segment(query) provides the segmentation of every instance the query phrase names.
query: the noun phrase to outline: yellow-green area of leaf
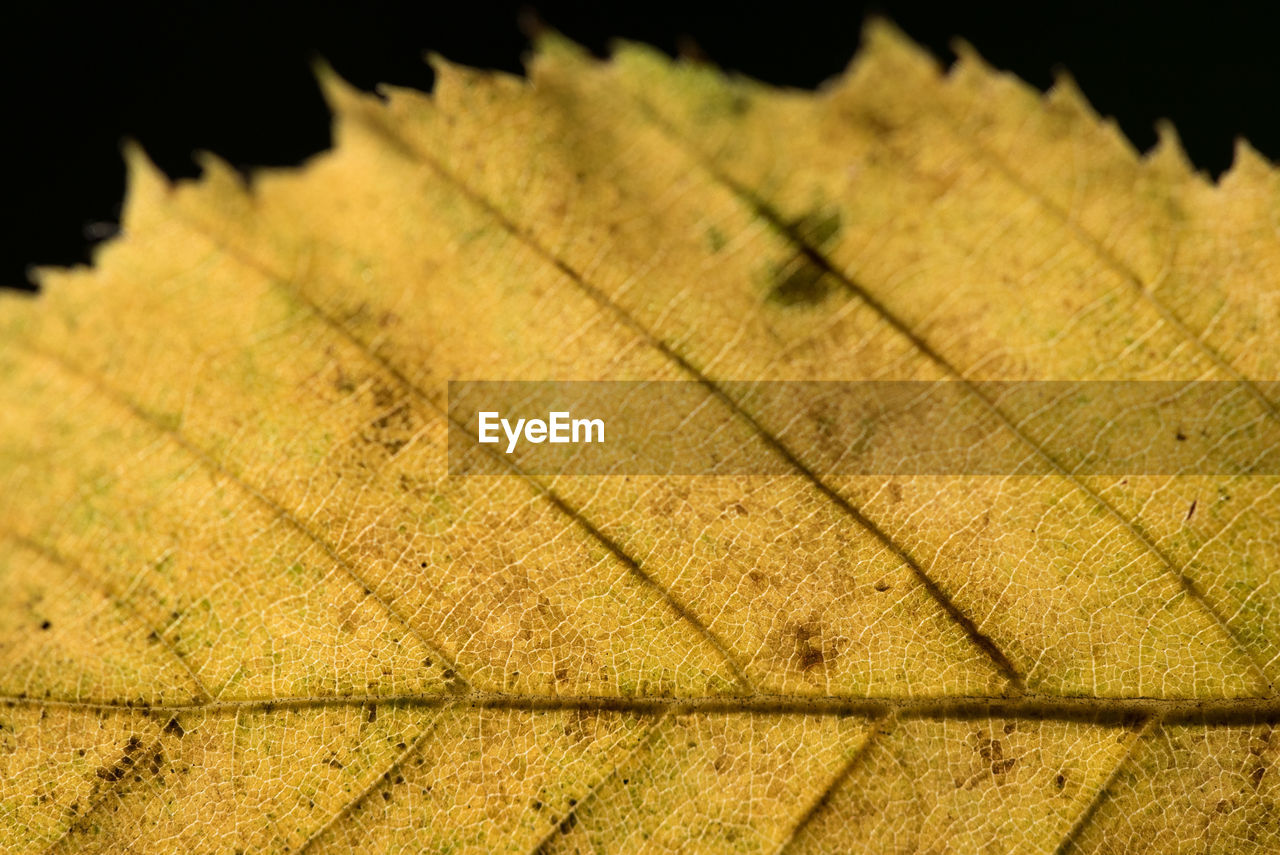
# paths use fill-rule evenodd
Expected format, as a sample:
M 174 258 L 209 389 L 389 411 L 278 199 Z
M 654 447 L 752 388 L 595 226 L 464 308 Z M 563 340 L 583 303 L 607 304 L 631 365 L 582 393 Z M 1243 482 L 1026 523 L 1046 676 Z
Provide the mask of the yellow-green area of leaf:
M 0 850 L 17 852 L 1273 852 L 1279 850 L 1280 499 L 1273 476 L 1074 476 L 1059 427 L 983 396 L 980 379 L 1222 379 L 1245 383 L 1256 418 L 1280 419 L 1260 382 L 1280 375 L 1280 177 L 1247 147 L 1217 184 L 1191 171 L 1170 131 L 1143 157 L 1064 80 L 1045 96 L 987 67 L 968 49 L 947 73 L 885 24 L 875 23 L 850 71 L 817 93 L 779 90 L 629 45 L 602 63 L 552 35 L 542 39 L 526 80 L 436 62 L 436 91 L 363 94 L 320 71 L 336 120 L 336 147 L 303 167 L 240 176 L 210 157 L 201 180 L 172 185 L 132 147 L 123 236 L 100 249 L 92 269 L 42 272 L 43 295 L 0 300 Z M 705 384 L 727 437 L 786 463 L 784 477 L 447 476 L 448 380 L 690 380 Z M 973 411 L 1000 414 L 1008 443 L 1047 464 L 1051 476 L 834 477 L 819 412 L 775 412 L 719 383 L 785 380 L 941 380 L 968 385 Z

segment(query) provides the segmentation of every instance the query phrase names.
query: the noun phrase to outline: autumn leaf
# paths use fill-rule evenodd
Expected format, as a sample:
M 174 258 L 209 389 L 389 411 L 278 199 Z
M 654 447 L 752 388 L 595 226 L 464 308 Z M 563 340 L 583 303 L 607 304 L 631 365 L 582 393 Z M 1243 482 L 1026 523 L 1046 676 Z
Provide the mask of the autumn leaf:
M 1190 170 L 1171 130 L 1143 157 L 1063 79 L 1045 97 L 966 52 L 948 73 L 884 23 L 872 23 L 850 72 L 818 93 L 778 90 L 629 45 L 601 63 L 554 36 L 543 37 L 527 80 L 435 62 L 436 91 L 363 94 L 320 72 L 336 121 L 336 147 L 303 167 L 240 176 L 211 157 L 201 180 L 172 185 L 133 147 L 122 236 L 100 249 L 92 269 L 42 271 L 42 296 L 0 301 L 0 844 L 13 852 L 1271 852 L 1279 849 L 1280 509 L 1273 475 L 1083 476 L 1064 462 L 1074 452 L 1044 421 L 983 394 L 982 380 L 1228 380 L 1243 384 L 1257 419 L 1280 419 L 1261 382 L 1280 376 L 1280 178 L 1245 145 L 1217 184 Z M 703 384 L 734 441 L 785 462 L 787 475 L 729 477 L 447 475 L 448 380 L 686 380 Z M 816 416 L 754 406 L 733 380 L 938 380 L 960 383 L 1050 475 L 834 476 Z

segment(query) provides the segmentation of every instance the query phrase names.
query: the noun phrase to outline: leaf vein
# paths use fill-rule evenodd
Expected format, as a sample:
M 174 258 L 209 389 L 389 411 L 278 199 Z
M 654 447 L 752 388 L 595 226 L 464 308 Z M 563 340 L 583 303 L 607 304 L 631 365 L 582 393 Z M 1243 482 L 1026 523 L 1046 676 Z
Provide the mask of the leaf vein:
M 34 708 L 61 708 L 89 711 L 129 710 L 152 715 L 169 715 L 190 712 L 233 714 L 237 711 L 318 710 L 364 706 L 488 710 L 615 712 L 654 716 L 666 713 L 694 715 L 729 715 L 743 713 L 778 716 L 876 717 L 890 712 L 899 718 L 974 720 L 993 717 L 1064 721 L 1126 721 L 1158 715 L 1162 722 L 1220 726 L 1280 720 L 1280 700 L 1273 696 L 1202 699 L 1143 697 L 1067 697 L 1028 693 L 1020 696 L 972 695 L 913 698 L 883 697 L 758 695 L 740 696 L 636 697 L 585 695 L 538 695 L 471 691 L 466 693 L 374 696 L 306 696 L 163 703 L 146 703 L 128 700 L 34 697 L 23 695 L 0 695 L 0 705 Z
M 742 690 L 753 693 L 754 687 L 737 657 L 710 627 L 668 589 L 642 568 L 639 562 L 602 531 L 581 512 L 540 479 L 529 474 L 507 457 L 486 446 L 483 450 L 532 486 L 559 511 L 603 546 L 622 563 L 629 573 L 656 594 L 715 649 L 729 667 Z M 187 226 L 215 243 L 239 263 L 257 273 L 304 304 L 312 313 L 335 332 L 359 349 L 364 356 L 385 371 L 397 384 L 458 428 L 465 429 L 466 425 L 447 412 L 397 366 L 375 352 L 372 347 L 300 289 L 290 284 L 289 279 L 237 246 L 209 232 L 196 222 L 184 217 L 183 221 Z
M 874 311 L 926 358 L 957 380 L 985 409 L 1035 454 L 1121 524 L 1171 573 L 1180 587 L 1247 660 L 1269 692 L 1274 692 L 1274 687 L 1266 674 L 1264 664 L 1210 602 L 1197 584 L 1136 520 L 1130 519 L 1065 466 L 1043 445 L 1028 435 L 991 400 L 976 384 L 912 329 L 885 304 L 833 262 L 822 249 L 812 244 L 763 200 L 715 167 L 712 162 L 700 154 L 643 101 L 636 101 L 645 116 L 703 168 L 712 179 L 728 189 L 750 206 L 781 235 L 789 241 L 813 263 L 836 279 L 844 288 Z M 1280 419 L 1273 405 L 1267 409 Z M 1261 394 L 1254 385 L 1248 384 L 1257 395 Z
M 94 375 L 54 353 L 49 352 L 28 341 L 17 341 L 19 347 L 57 367 L 69 376 L 82 380 L 104 398 L 117 405 L 154 431 L 168 438 L 207 470 L 227 479 L 252 499 L 262 505 L 276 518 L 317 546 L 377 603 L 380 608 L 400 625 L 426 649 L 431 651 L 457 675 L 461 674 L 455 663 L 416 629 L 383 598 L 361 574 L 326 541 L 308 527 L 295 515 L 257 488 L 226 468 L 176 430 L 157 420 L 134 401 L 112 387 L 102 378 Z M 454 681 L 464 687 L 468 684 L 463 676 L 456 676 Z
M 963 612 L 901 544 L 799 460 L 789 448 L 748 413 L 717 383 L 705 375 L 667 342 L 643 325 L 567 263 L 502 214 L 494 205 L 449 170 L 431 154 L 420 149 L 401 137 L 395 129 L 380 122 L 371 126 L 385 137 L 393 137 L 392 149 L 401 153 L 410 152 L 414 159 L 425 164 L 483 209 L 500 227 L 527 245 L 563 274 L 594 301 L 611 313 L 697 382 L 753 429 L 765 443 L 830 501 L 878 540 L 906 565 L 921 585 L 977 648 L 983 652 L 1009 684 L 1012 692 L 1022 692 L 1023 678 L 1014 664 L 992 639 L 981 631 L 973 619 Z M 365 122 L 377 121 L 371 116 L 360 115 Z
M 53 549 L 5 525 L 0 525 L 0 537 L 28 550 L 65 569 L 83 582 L 102 591 L 109 601 L 143 628 L 149 631 L 163 648 L 191 679 L 196 690 L 196 700 L 200 702 L 212 699 L 214 694 L 199 677 L 192 665 L 171 642 L 161 628 L 152 624 L 105 580 L 90 573 L 84 568 Z

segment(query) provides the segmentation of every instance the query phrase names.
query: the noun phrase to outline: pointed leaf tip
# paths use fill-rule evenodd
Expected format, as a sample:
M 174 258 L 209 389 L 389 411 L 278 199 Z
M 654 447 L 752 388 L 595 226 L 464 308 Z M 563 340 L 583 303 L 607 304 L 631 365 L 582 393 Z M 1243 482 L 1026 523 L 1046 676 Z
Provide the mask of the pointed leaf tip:
M 339 115 L 350 108 L 361 99 L 362 93 L 348 82 L 324 59 L 317 57 L 312 60 L 311 69 L 326 104 L 334 113 Z
M 909 37 L 895 24 L 886 16 L 874 13 L 868 15 L 863 22 L 861 37 L 864 46 L 870 46 L 874 44 L 890 44 L 899 45 L 910 41 Z
M 1241 166 L 1251 170 L 1268 171 L 1272 168 L 1269 160 L 1264 156 L 1244 136 L 1240 136 L 1235 139 L 1234 150 L 1234 156 L 1235 162 L 1232 166 Z
M 952 51 L 957 56 L 957 67 L 971 66 L 982 72 L 990 72 L 994 70 L 971 42 L 961 37 L 955 37 L 950 40 L 949 45 Z
M 1190 175 L 1194 173 L 1194 167 L 1186 153 L 1175 126 L 1169 119 L 1159 119 L 1155 124 L 1157 142 L 1145 156 L 1148 163 L 1156 167 L 1163 167 L 1178 175 Z
M 884 63 L 911 69 L 915 73 L 923 73 L 930 76 L 941 74 L 942 64 L 930 51 L 917 43 L 895 24 L 886 18 L 878 15 L 871 15 L 864 22 L 860 45 L 850 65 L 851 71 L 860 66 Z
M 136 140 L 129 138 L 122 142 L 121 151 L 126 167 L 126 188 L 120 219 L 121 233 L 126 233 L 143 225 L 156 208 L 158 203 L 173 187 L 169 178 L 154 162 Z
M 590 52 L 584 47 L 553 27 L 544 25 L 532 35 L 530 40 L 536 56 L 546 55 L 555 56 L 563 55 L 568 57 L 581 59 L 590 57 Z M 616 44 L 616 39 L 611 45 Z

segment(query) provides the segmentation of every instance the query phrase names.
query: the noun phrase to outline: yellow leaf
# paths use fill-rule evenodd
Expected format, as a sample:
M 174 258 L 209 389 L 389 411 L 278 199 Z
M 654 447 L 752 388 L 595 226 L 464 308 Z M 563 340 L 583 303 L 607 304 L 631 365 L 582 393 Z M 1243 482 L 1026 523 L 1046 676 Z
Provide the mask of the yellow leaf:
M 302 168 L 256 172 L 249 186 L 212 157 L 201 180 L 172 185 L 133 147 L 122 237 L 101 248 L 92 269 L 42 272 L 42 297 L 0 299 L 0 778 L 0 847 L 6 851 L 737 852 L 1271 852 L 1279 848 L 1280 504 L 1274 475 L 1082 475 L 1067 462 L 1074 449 L 1043 416 L 986 395 L 981 380 L 1231 380 L 1247 390 L 1246 417 L 1280 422 L 1263 382 L 1279 376 L 1280 177 L 1247 147 L 1217 185 L 1190 171 L 1170 130 L 1142 157 L 1063 80 L 1047 97 L 988 68 L 969 50 L 947 74 L 884 23 L 872 24 L 852 69 L 818 94 L 779 90 L 627 45 L 601 63 L 554 36 L 543 38 L 526 80 L 435 62 L 436 92 L 359 93 L 320 69 L 336 122 L 336 147 Z M 694 380 L 732 444 L 781 463 L 787 474 L 725 477 L 447 475 L 449 380 Z M 1002 441 L 1042 461 L 1050 475 L 840 475 L 819 415 L 762 406 L 729 380 L 938 380 L 962 384 L 974 412 L 999 416 Z

